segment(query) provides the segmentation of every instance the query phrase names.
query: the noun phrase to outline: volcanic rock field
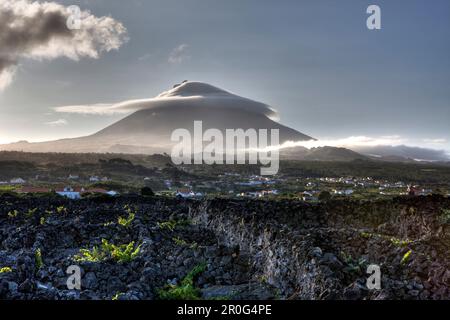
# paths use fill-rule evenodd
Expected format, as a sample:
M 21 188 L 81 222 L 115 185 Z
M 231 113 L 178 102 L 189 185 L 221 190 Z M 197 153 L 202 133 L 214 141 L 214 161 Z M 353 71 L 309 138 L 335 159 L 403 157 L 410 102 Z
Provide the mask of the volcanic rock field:
M 91 299 L 122 300 L 158 299 L 450 299 L 450 221 L 448 214 L 450 199 L 438 196 L 409 198 L 370 202 L 332 201 L 327 203 L 307 204 L 299 201 L 241 200 L 222 199 L 202 200 L 188 200 L 157 197 L 124 196 L 112 198 L 93 198 L 74 201 L 56 197 L 21 198 L 4 195 L 0 199 L 0 299 L 48 299 L 55 300 Z M 372 264 L 379 265 L 381 272 L 381 289 L 367 289 L 367 267 Z M 79 266 L 81 273 L 81 288 L 68 288 L 68 266 Z

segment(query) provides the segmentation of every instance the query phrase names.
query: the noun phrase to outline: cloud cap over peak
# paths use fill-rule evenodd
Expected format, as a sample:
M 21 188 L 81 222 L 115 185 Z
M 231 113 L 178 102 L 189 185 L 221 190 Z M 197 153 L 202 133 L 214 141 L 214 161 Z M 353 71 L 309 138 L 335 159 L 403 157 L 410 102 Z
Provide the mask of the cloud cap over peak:
M 53 108 L 56 112 L 67 113 L 92 114 L 115 114 L 128 113 L 140 110 L 172 108 L 187 108 L 194 106 L 212 108 L 231 108 L 258 114 L 262 114 L 273 120 L 279 120 L 278 113 L 271 107 L 263 103 L 239 96 L 206 83 L 185 81 L 181 84 L 177 84 L 171 89 L 160 94 L 154 98 L 146 99 L 130 100 L 112 104 L 104 104 L 104 103 L 89 105 L 67 106 Z

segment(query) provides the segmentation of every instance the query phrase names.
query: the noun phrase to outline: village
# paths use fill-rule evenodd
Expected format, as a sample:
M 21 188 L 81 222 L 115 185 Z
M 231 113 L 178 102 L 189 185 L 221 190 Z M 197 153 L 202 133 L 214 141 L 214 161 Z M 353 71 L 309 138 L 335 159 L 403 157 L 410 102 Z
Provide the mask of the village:
M 11 179 L 10 181 L 0 181 L 0 186 L 3 190 L 12 191 L 21 194 L 48 194 L 53 193 L 71 199 L 81 199 L 83 195 L 92 194 L 103 194 L 111 196 L 115 196 L 119 194 L 118 192 L 97 187 L 86 187 L 74 184 L 73 182 L 79 180 L 79 177 L 74 175 L 70 175 L 67 179 L 67 184 L 63 185 L 57 184 L 50 185 L 48 184 L 45 186 L 36 184 L 37 177 L 32 181 L 28 181 L 20 177 Z M 93 176 L 88 179 L 92 183 L 103 181 L 108 181 L 108 177 L 100 178 Z
M 8 191 L 20 194 L 48 194 L 52 193 L 74 200 L 97 194 L 112 196 L 123 194 L 139 193 L 141 188 L 148 187 L 158 195 L 171 197 L 190 198 L 220 197 L 231 198 L 245 198 L 296 199 L 308 202 L 314 202 L 334 198 L 367 199 L 390 198 L 403 195 L 416 196 L 424 196 L 438 193 L 449 196 L 448 191 L 439 189 L 434 190 L 430 185 L 418 185 L 402 181 L 392 181 L 376 179 L 369 177 L 310 177 L 302 178 L 279 175 L 271 177 L 249 174 L 242 174 L 234 172 L 227 172 L 218 175 L 214 178 L 198 180 L 199 179 L 172 178 L 162 175 L 151 177 L 142 177 L 141 183 L 134 183 L 131 188 L 128 184 L 118 190 L 111 187 L 117 187 L 127 181 L 113 181 L 108 177 L 91 176 L 82 178 L 77 174 L 70 174 L 66 177 L 43 182 L 39 176 L 28 179 L 18 177 L 5 181 L 0 180 L 0 191 Z

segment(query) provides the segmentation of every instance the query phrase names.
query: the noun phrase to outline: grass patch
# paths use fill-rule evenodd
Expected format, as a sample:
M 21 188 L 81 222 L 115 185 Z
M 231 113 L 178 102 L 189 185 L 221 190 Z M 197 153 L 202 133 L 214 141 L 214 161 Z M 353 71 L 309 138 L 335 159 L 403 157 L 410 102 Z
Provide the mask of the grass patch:
M 408 239 L 404 240 L 398 238 L 392 237 L 391 239 L 390 237 L 390 242 L 394 245 L 398 247 L 405 247 L 412 242 L 412 241 Z
M 157 222 L 157 225 L 159 229 L 164 230 L 174 231 L 175 228 L 177 224 L 176 221 L 172 220 L 164 222 Z
M 163 222 L 157 222 L 157 226 L 162 230 L 166 230 L 173 231 L 178 227 L 182 227 L 187 226 L 192 224 L 191 220 L 187 219 L 182 219 L 184 220 L 171 220 Z
M 172 239 L 175 243 L 176 244 L 180 246 L 187 246 L 191 248 L 191 249 L 195 249 L 199 247 L 198 246 L 197 242 L 194 242 L 190 243 L 185 240 L 178 237 L 173 237 Z
M 367 261 L 363 258 L 354 259 L 350 254 L 348 256 L 345 252 L 341 252 L 341 256 L 346 266 L 343 270 L 352 273 L 357 273 L 362 272 L 365 268 L 367 264 Z
M 18 187 L 8 186 L 0 186 L 0 193 L 9 192 L 16 192 L 17 188 Z
M 394 246 L 401 247 L 405 247 L 409 244 L 412 243 L 412 240 L 406 239 L 402 239 L 385 235 L 381 234 L 365 232 L 360 232 L 361 237 L 368 239 L 375 238 L 373 237 L 380 238 L 385 240 L 389 240 Z
M 439 217 L 439 219 L 440 223 L 445 224 L 450 224 L 450 209 L 442 209 L 441 214 Z

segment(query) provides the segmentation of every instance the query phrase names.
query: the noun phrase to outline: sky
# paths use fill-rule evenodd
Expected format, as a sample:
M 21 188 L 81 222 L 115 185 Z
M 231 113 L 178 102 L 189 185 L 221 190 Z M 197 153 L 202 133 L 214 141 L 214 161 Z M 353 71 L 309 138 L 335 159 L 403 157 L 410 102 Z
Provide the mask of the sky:
M 230 0 L 222 1 L 200 0 L 70 0 L 52 2 L 66 6 L 77 5 L 83 10 L 89 10 L 90 29 L 79 39 L 64 35 L 61 42 L 47 47 L 43 54 L 41 43 L 28 42 L 7 52 L 6 66 L 12 66 L 11 78 L 0 92 L 0 143 L 22 140 L 40 141 L 91 134 L 122 118 L 124 114 L 84 114 L 57 112 L 58 107 L 109 104 L 128 100 L 151 98 L 184 80 L 206 82 L 248 98 L 269 104 L 279 112 L 280 122 L 315 138 L 330 140 L 362 136 L 414 145 L 450 150 L 450 0 L 400 0 L 394 1 L 366 0 L 283 0 Z M 381 8 L 381 30 L 368 30 L 366 9 L 373 3 Z M 5 50 L 9 30 L 0 24 L 0 59 Z M 109 30 L 104 35 L 97 27 L 101 23 Z M 0 0 L 0 7 L 10 0 Z

